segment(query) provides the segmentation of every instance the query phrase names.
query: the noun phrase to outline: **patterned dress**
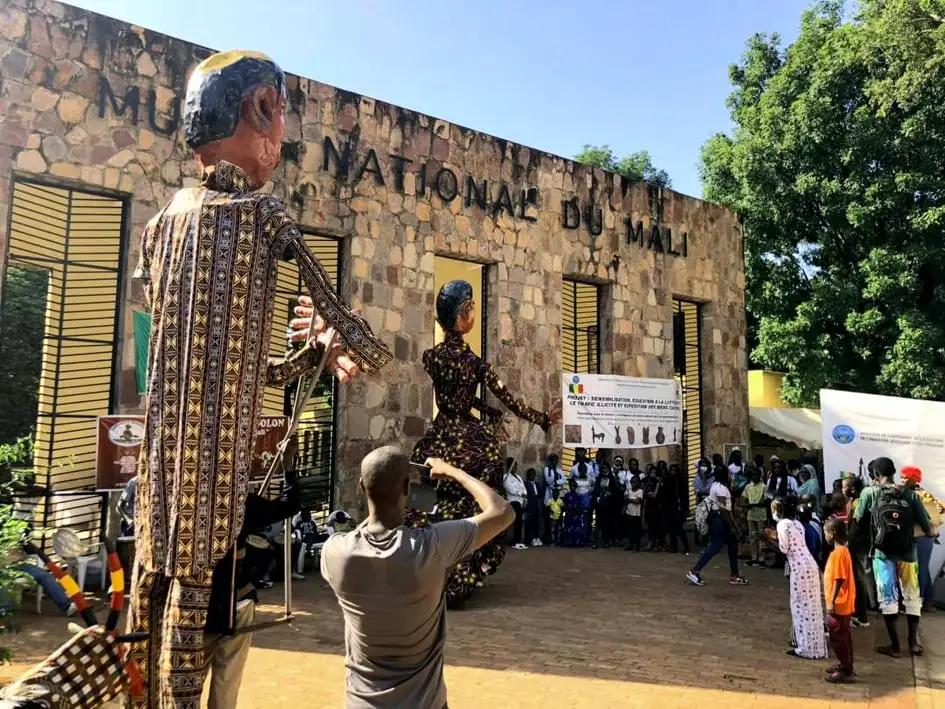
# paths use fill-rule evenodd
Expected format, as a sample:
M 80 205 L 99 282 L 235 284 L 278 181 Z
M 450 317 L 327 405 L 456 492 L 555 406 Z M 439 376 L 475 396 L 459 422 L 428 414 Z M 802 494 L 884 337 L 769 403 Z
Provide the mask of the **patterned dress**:
M 780 551 L 787 556 L 790 570 L 790 600 L 792 619 L 792 636 L 797 654 L 807 659 L 820 659 L 826 657 L 826 639 L 825 641 L 820 571 L 806 544 L 804 526 L 796 520 L 781 519 L 777 525 L 777 534 Z
M 490 365 L 473 353 L 460 334 L 450 331 L 444 341 L 423 355 L 424 368 L 433 380 L 438 414 L 431 428 L 415 447 L 412 459 L 421 463 L 428 458 L 440 458 L 487 483 L 501 493 L 503 467 L 502 448 L 491 425 L 500 422 L 502 413 L 486 404 L 476 395 L 480 385 L 485 384 L 511 412 L 520 418 L 536 424 L 546 431 L 551 426 L 548 414 L 531 409 L 510 393 Z M 505 549 L 498 540 L 493 540 L 457 565 L 448 577 L 446 589 L 448 603 L 453 606 L 465 600 L 487 575 L 494 573 L 504 557 Z M 437 485 L 437 505 L 434 513 L 408 512 L 408 523 L 416 527 L 444 520 L 465 518 L 476 514 L 480 511 L 473 499 L 463 488 L 453 481 L 439 481 Z M 478 409 L 484 420 L 477 419 L 472 413 L 472 409 Z
M 278 199 L 252 190 L 246 172 L 223 161 L 205 171 L 201 186 L 181 190 L 145 228 L 136 278 L 141 280 L 152 314 L 145 436 L 137 495 L 137 551 L 130 630 L 150 633 L 150 641 L 135 646 L 134 652 L 147 681 L 147 707 L 198 707 L 205 669 L 203 638 L 214 567 L 233 546 L 243 521 L 257 411 L 266 385 L 283 383 L 317 366 L 320 352 L 308 346 L 285 360 L 268 361 L 268 354 L 278 258 L 294 257 L 317 310 L 339 332 L 352 356 L 370 370 L 383 366 L 392 357 L 386 346 L 375 338 L 368 326 L 338 299 L 328 277 L 308 248 Z
M 564 512 L 563 529 L 561 535 L 561 545 L 567 547 L 585 547 L 588 541 L 587 506 L 583 496 L 576 492 L 569 491 L 564 497 Z

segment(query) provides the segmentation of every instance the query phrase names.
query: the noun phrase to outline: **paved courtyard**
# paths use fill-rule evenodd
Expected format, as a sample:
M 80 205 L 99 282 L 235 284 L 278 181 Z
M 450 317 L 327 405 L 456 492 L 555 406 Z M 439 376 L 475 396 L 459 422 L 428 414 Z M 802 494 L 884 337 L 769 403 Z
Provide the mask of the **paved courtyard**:
M 822 681 L 824 663 L 796 660 L 785 655 L 789 626 L 786 579 L 777 571 L 746 569 L 753 585 L 743 588 L 729 586 L 721 558 L 707 570 L 705 588 L 690 587 L 682 578 L 691 557 L 659 554 L 631 554 L 615 550 L 540 549 L 509 553 L 503 567 L 463 612 L 451 613 L 446 671 L 451 707 L 692 707 L 696 706 L 761 707 L 855 706 L 945 709 L 945 613 L 925 618 L 923 633 L 928 656 L 916 663 L 877 656 L 872 648 L 882 640 L 880 622 L 855 634 L 859 685 L 835 687 Z M 254 641 L 238 708 L 342 707 L 344 675 L 342 621 L 332 594 L 311 571 L 306 581 L 295 584 L 298 619 L 293 627 L 258 632 Z M 52 616 L 51 605 L 43 617 L 24 616 L 24 631 L 11 642 L 20 664 L 37 658 L 65 636 L 65 622 Z M 0 668 L 0 681 L 5 681 L 24 665 Z M 281 595 L 277 586 L 266 599 L 278 603 Z

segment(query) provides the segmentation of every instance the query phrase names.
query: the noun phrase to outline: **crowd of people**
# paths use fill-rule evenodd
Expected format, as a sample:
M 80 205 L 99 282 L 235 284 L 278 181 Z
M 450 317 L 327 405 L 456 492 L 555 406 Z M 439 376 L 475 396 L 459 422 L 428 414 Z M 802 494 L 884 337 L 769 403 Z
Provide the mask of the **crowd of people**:
M 609 547 L 620 544 L 628 551 L 665 551 L 690 553 L 691 546 L 682 526 L 689 512 L 689 479 L 680 465 L 659 461 L 642 469 L 637 459 L 631 458 L 626 463 L 620 455 L 607 462 L 604 453 L 599 451 L 594 460 L 589 459 L 585 449 L 576 449 L 574 463 L 567 473 L 562 469 L 557 455 L 549 455 L 540 474 L 535 468 L 529 468 L 522 478 L 515 460 L 507 459 L 503 484 L 507 497 L 517 516 L 511 532 L 512 548 L 521 549 L 549 544 L 570 547 Z
M 507 459 L 503 488 L 515 514 L 510 543 L 516 550 L 549 544 L 568 547 L 624 545 L 628 551 L 664 551 L 690 553 L 690 541 L 683 525 L 693 511 L 695 520 L 694 545 L 704 549 L 686 577 L 695 586 L 705 585 L 701 570 L 723 549 L 727 551 L 731 585 L 749 585 L 739 565 L 782 570 L 790 579 L 792 625 L 789 655 L 810 659 L 826 658 L 828 636 L 838 661 L 827 673 L 828 682 L 854 682 L 851 631 L 869 625 L 869 612 L 881 613 L 890 641 L 877 651 L 893 657 L 923 654 L 918 632 L 921 611 L 933 611 L 931 554 L 945 515 L 943 504 L 921 485 L 922 471 L 913 466 L 904 467 L 897 482 L 894 462 L 881 457 L 868 464 L 868 476 L 841 475 L 826 495 L 814 461 L 756 457 L 747 463 L 738 449 L 726 461 L 718 453 L 698 460 L 691 479 L 681 466 L 660 461 L 641 469 L 638 460 L 616 456 L 609 462 L 601 451 L 590 461 L 585 449 L 577 449 L 575 463 L 566 473 L 552 454 L 541 473 L 530 467 L 522 478 L 513 459 Z M 896 620 L 901 611 L 906 615 L 908 634 L 905 646 L 901 643 Z M 690 491 L 697 506 L 690 510 Z

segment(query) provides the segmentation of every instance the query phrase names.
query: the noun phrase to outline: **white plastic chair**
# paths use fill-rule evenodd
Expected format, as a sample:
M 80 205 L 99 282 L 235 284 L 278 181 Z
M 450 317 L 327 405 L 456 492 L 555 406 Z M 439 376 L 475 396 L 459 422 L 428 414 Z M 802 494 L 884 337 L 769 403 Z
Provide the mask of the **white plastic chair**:
M 108 582 L 108 577 L 107 556 L 103 545 L 99 544 L 98 553 L 91 555 L 83 555 L 68 561 L 70 569 L 75 568 L 75 577 L 80 589 L 85 589 L 85 581 L 89 568 L 96 570 L 100 573 L 100 586 L 102 590 L 106 589 Z
M 106 589 L 108 578 L 107 558 L 104 544 L 98 543 L 96 554 L 81 553 L 88 550 L 89 546 L 72 530 L 68 528 L 60 528 L 55 533 L 53 539 L 53 547 L 56 553 L 65 560 L 67 567 L 74 577 L 80 589 L 84 591 L 85 587 L 85 581 L 89 568 L 96 569 L 100 572 L 100 583 L 102 590 Z

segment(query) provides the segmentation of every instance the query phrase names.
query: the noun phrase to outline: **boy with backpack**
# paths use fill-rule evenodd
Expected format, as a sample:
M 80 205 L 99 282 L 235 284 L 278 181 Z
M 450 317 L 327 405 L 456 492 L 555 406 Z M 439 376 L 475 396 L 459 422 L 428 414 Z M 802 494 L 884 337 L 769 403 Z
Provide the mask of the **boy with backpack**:
M 900 596 L 907 616 L 909 652 L 913 655 L 921 655 L 924 651 L 918 640 L 918 629 L 922 605 L 918 580 L 918 568 L 914 530 L 917 524 L 928 537 L 932 534 L 926 510 L 912 489 L 906 486 L 894 484 L 896 469 L 890 458 L 877 458 L 873 463 L 878 479 L 877 484 L 864 489 L 860 496 L 854 515 L 856 522 L 869 524 L 872 543 L 872 562 L 879 604 L 891 644 L 878 648 L 877 652 L 896 658 L 902 657 L 897 625 Z

